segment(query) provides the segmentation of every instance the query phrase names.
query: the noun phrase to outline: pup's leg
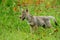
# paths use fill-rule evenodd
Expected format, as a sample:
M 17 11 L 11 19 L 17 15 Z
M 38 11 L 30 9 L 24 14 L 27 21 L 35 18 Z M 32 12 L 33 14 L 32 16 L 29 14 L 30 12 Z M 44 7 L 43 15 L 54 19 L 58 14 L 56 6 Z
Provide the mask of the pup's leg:
M 30 27 L 30 32 L 32 33 L 37 32 L 38 26 L 36 25 Z
M 50 22 L 51 21 L 46 21 L 45 24 L 46 22 L 46 27 L 51 28 L 52 26 Z
M 34 27 L 34 32 L 37 32 L 38 28 L 38 26 L 36 24 Z
M 30 27 L 30 33 L 33 34 L 34 32 L 34 31 L 33 27 Z

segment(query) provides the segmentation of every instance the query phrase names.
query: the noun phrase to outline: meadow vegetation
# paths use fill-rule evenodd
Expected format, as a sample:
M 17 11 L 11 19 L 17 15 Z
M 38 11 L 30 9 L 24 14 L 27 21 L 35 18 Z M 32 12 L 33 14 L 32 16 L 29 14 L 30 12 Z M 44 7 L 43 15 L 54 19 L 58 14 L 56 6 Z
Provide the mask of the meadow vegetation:
M 0 40 L 60 40 L 60 4 L 60 0 L 0 0 Z M 33 36 L 30 32 L 30 26 L 27 22 L 27 20 L 22 21 L 19 17 L 21 14 L 21 9 L 25 9 L 28 8 L 29 10 L 31 15 L 40 16 L 54 16 L 56 18 L 57 22 L 59 25 L 59 26 L 56 26 L 51 19 L 51 23 L 53 26 L 53 28 L 52 28 L 48 29 L 50 28 L 44 29 L 43 27 L 39 27 L 38 32 L 39 33 L 34 33 Z M 53 30 L 58 29 L 55 31 Z M 54 33 L 52 34 L 49 33 Z

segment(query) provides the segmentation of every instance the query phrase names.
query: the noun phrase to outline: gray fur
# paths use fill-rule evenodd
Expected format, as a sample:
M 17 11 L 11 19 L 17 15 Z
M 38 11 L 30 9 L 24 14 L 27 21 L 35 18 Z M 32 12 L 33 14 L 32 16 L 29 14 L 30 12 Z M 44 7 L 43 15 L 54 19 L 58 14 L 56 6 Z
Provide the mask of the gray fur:
M 51 27 L 52 26 L 50 22 L 50 19 L 53 19 L 56 25 L 57 23 L 55 17 L 51 16 L 34 16 L 30 15 L 29 10 L 28 12 L 28 8 L 27 10 L 23 10 L 22 12 L 22 16 L 20 17 L 23 21 L 23 18 L 26 19 L 32 28 L 35 27 L 40 27 L 38 26 L 47 27 Z

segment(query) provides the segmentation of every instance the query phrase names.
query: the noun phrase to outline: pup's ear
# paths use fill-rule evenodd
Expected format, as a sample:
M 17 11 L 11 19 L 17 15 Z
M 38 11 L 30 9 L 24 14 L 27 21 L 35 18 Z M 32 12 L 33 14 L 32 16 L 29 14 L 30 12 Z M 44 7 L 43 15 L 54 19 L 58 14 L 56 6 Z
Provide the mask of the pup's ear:
M 28 12 L 28 9 L 26 9 L 26 12 Z
M 21 12 L 22 14 L 26 12 L 26 10 L 25 9 L 21 9 Z

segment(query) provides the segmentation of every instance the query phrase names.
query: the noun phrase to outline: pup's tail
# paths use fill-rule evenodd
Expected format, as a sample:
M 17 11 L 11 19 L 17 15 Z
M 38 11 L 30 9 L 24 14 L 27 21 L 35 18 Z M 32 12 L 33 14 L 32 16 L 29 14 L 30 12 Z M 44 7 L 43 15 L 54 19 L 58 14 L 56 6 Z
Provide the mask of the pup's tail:
M 51 20 L 52 18 L 56 26 L 57 25 L 58 27 L 58 24 L 55 18 L 56 17 L 50 16 L 49 17 Z

